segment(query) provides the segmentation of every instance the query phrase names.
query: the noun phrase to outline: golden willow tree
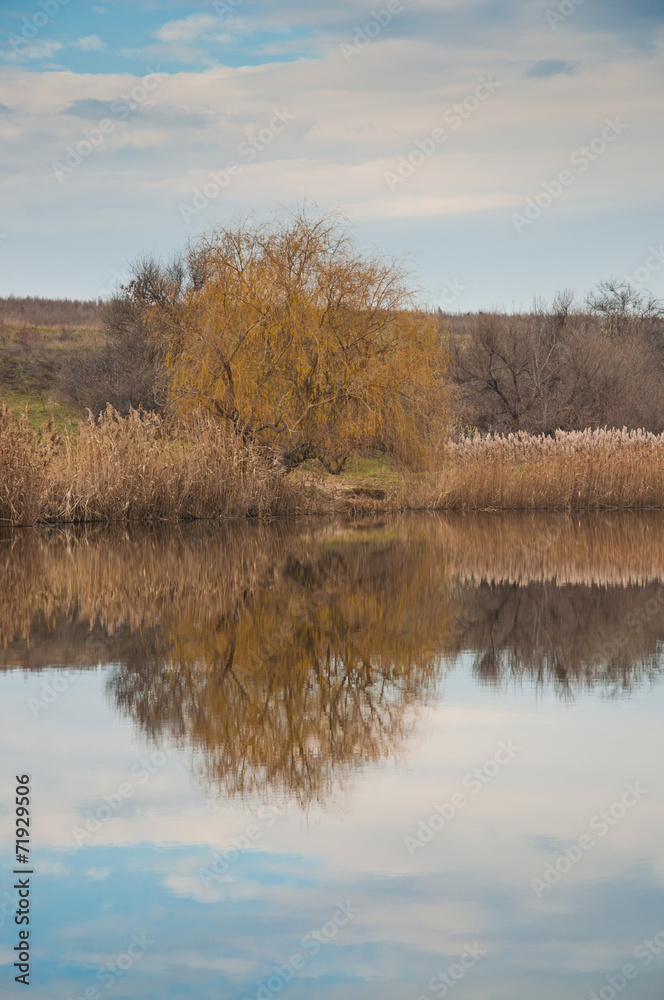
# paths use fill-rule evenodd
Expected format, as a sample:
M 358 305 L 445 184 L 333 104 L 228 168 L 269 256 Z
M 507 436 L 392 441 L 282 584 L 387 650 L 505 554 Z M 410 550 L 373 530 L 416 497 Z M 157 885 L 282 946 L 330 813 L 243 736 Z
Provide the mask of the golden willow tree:
M 447 361 L 434 318 L 417 308 L 407 274 L 399 264 L 359 250 L 337 215 L 314 217 L 306 212 L 261 223 L 250 218 L 207 234 L 190 246 L 183 263 L 163 270 L 149 263 L 128 291 L 147 305 L 145 316 L 163 357 L 168 407 L 178 418 L 203 409 L 230 425 L 243 440 L 258 442 L 275 461 L 290 470 L 309 458 L 318 458 L 330 472 L 340 472 L 352 451 L 375 449 L 410 467 L 424 466 L 436 453 L 444 435 L 447 416 L 445 376 Z

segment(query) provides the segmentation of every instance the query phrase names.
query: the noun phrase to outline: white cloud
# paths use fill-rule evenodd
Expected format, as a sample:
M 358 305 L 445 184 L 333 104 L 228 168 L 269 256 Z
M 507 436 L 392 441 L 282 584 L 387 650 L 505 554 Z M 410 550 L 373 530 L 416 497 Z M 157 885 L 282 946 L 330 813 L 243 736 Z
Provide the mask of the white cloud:
M 60 861 L 55 861 L 49 862 L 47 861 L 37 862 L 36 871 L 40 874 L 62 877 L 69 874 L 69 870 Z
M 40 40 L 28 44 L 20 50 L 20 55 L 30 59 L 45 59 L 52 58 L 55 53 L 61 51 L 64 47 L 62 43 L 52 40 Z
M 90 868 L 86 873 L 86 877 L 88 881 L 102 881 L 108 879 L 110 876 L 110 869 L 103 867 L 99 867 L 95 868 Z
M 565 37 L 565 59 L 582 65 L 581 73 L 525 80 L 523 71 L 535 62 L 560 59 L 560 33 L 551 32 L 543 16 L 506 24 L 492 22 L 485 32 L 467 24 L 460 39 L 435 30 L 437 12 L 454 5 L 454 0 L 417 0 L 385 33 L 346 62 L 339 46 L 360 19 L 349 1 L 328 12 L 297 0 L 294 27 L 327 16 L 334 24 L 311 33 L 317 57 L 277 61 L 272 52 L 242 40 L 247 32 L 275 30 L 274 19 L 248 18 L 248 4 L 232 19 L 233 61 L 241 66 L 218 65 L 227 52 L 214 42 L 227 27 L 212 10 L 164 22 L 147 48 L 124 52 L 138 66 L 188 63 L 184 72 L 167 73 L 153 96 L 155 107 L 117 123 L 112 134 L 76 173 L 76 182 L 55 201 L 48 182 L 51 161 L 82 138 L 80 122 L 66 110 L 77 101 L 111 102 L 141 83 L 127 73 L 34 72 L 34 67 L 1 71 L 3 102 L 19 113 L 0 119 L 0 136 L 12 191 L 3 228 L 18 232 L 35 200 L 53 232 L 61 226 L 60 210 L 84 231 L 94 223 L 116 233 L 121 250 L 105 250 L 105 274 L 122 262 L 148 230 L 156 229 L 176 245 L 188 235 L 177 207 L 238 155 L 238 145 L 269 123 L 272 107 L 285 107 L 298 118 L 251 162 L 241 159 L 243 170 L 226 193 L 210 202 L 198 219 L 201 226 L 254 207 L 259 213 L 279 203 L 292 204 L 306 195 L 324 207 L 343 207 L 359 220 L 378 224 L 405 248 L 428 249 L 428 220 L 468 214 L 471 226 L 504 226 L 507 237 L 513 232 L 509 216 L 568 165 L 571 152 L 595 138 L 608 116 L 620 115 L 629 125 L 628 133 L 571 187 L 537 228 L 537 239 L 553 239 L 584 212 L 632 211 L 662 203 L 657 163 L 664 146 L 663 134 L 650 126 L 661 101 L 656 59 L 636 59 L 619 36 L 576 31 L 572 19 Z M 471 96 L 481 74 L 494 75 L 501 88 L 409 177 L 390 190 L 385 177 L 441 124 L 446 110 Z M 611 271 L 623 266 L 619 251 L 637 266 L 642 248 L 612 249 Z M 515 272 L 531 285 L 522 264 L 526 236 L 515 252 Z M 565 284 L 566 257 L 558 275 L 549 267 L 543 280 Z M 28 52 L 44 58 L 58 49 L 35 44 Z M 442 240 L 438 266 L 449 267 Z M 476 272 L 475 251 L 469 247 L 469 270 Z M 586 264 L 587 271 L 606 266 L 596 254 L 597 264 Z M 452 28 L 462 20 L 456 14 L 448 19 Z M 32 167 L 24 169 L 26 147 Z M 124 235 L 135 224 L 138 236 Z M 410 230 L 399 220 L 413 219 Z
M 88 36 L 82 37 L 73 43 L 74 46 L 85 52 L 95 51 L 99 51 L 105 48 L 105 42 L 97 35 L 92 35 Z
M 194 14 L 184 18 L 170 21 L 161 26 L 154 34 L 161 41 L 167 43 L 189 43 L 204 37 L 209 40 L 227 40 L 227 35 L 209 34 L 215 29 L 219 28 L 219 19 L 211 15 L 201 14 Z
M 209 971 L 218 972 L 231 977 L 243 977 L 252 974 L 254 970 L 254 963 L 250 960 L 238 958 L 211 958 L 207 955 L 202 955 L 191 952 L 177 952 L 163 959 L 173 966 L 182 966 L 194 971 Z

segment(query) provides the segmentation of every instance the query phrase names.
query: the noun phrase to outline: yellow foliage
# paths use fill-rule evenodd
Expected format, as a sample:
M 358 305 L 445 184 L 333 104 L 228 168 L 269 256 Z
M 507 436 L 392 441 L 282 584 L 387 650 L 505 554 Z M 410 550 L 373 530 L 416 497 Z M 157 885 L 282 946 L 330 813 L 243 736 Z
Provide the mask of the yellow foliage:
M 318 457 L 330 471 L 338 472 L 352 451 L 371 446 L 411 466 L 422 466 L 439 446 L 447 420 L 445 382 L 446 359 L 435 319 L 416 309 L 404 269 L 371 253 L 361 253 L 335 216 L 311 217 L 304 212 L 294 217 L 262 224 L 250 219 L 209 233 L 189 249 L 186 280 L 175 290 L 153 297 L 149 320 L 162 352 L 166 368 L 168 401 L 173 412 L 182 415 L 202 408 L 231 424 L 242 439 L 256 441 L 275 454 L 281 464 L 292 468 L 308 458 Z

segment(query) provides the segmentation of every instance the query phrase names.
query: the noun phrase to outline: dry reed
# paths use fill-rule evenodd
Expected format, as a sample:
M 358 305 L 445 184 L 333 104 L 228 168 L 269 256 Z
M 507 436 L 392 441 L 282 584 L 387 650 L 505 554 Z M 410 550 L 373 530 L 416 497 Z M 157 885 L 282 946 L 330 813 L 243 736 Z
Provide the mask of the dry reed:
M 553 436 L 518 434 L 467 437 L 456 443 L 449 443 L 443 470 L 434 480 L 425 478 L 407 483 L 409 505 L 448 510 L 537 509 L 557 510 L 664 507 L 664 434 L 657 435 L 642 430 L 634 431 L 601 429 L 569 432 L 557 431 Z
M 519 434 L 468 437 L 448 444 L 441 472 L 407 477 L 398 485 L 381 490 L 341 489 L 332 476 L 322 490 L 300 472 L 287 476 L 257 449 L 244 445 L 226 428 L 201 415 L 173 428 L 156 415 L 133 411 L 124 419 L 109 407 L 101 417 L 59 434 L 51 424 L 35 430 L 26 417 L 15 418 L 6 407 L 0 409 L 0 522 L 9 525 L 67 522 L 165 520 L 252 516 L 260 517 L 331 511 L 380 513 L 398 509 L 478 510 L 556 510 L 639 509 L 664 507 L 664 435 L 628 430 L 559 431 L 552 437 Z
M 311 506 L 306 482 L 289 477 L 271 467 L 258 451 L 243 444 L 225 428 L 206 418 L 194 419 L 185 427 L 169 427 L 158 416 L 133 411 L 123 419 L 109 407 L 105 415 L 59 434 L 51 423 L 38 431 L 30 426 L 27 416 L 14 417 L 5 406 L 0 411 L 0 521 L 5 524 L 24 525 L 39 523 L 181 519 L 242 516 L 274 516 L 297 512 Z

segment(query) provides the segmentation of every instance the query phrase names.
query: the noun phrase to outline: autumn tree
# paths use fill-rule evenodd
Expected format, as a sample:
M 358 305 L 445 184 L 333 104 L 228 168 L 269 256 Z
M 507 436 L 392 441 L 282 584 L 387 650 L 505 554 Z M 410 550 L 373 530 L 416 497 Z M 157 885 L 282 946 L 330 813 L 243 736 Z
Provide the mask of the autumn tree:
M 318 458 L 330 472 L 340 472 L 351 453 L 359 449 L 376 449 L 409 466 L 423 466 L 435 453 L 444 433 L 447 414 L 445 384 L 446 358 L 434 319 L 418 309 L 407 274 L 399 264 L 358 248 L 338 215 L 314 216 L 306 212 L 261 223 L 251 218 L 210 232 L 188 248 L 182 267 L 173 266 L 140 287 L 140 295 L 150 299 L 153 334 L 163 355 L 168 408 L 179 417 L 202 408 L 230 424 L 241 438 L 259 443 L 286 470 L 310 458 Z

